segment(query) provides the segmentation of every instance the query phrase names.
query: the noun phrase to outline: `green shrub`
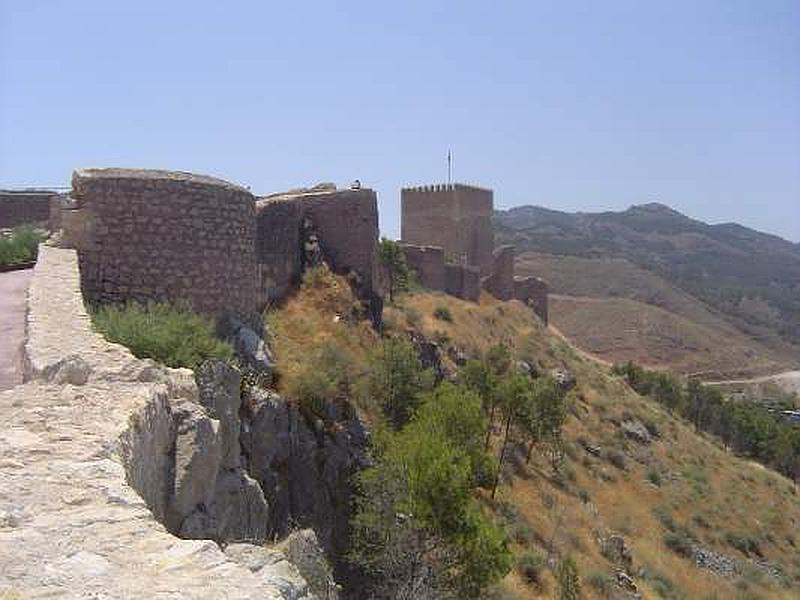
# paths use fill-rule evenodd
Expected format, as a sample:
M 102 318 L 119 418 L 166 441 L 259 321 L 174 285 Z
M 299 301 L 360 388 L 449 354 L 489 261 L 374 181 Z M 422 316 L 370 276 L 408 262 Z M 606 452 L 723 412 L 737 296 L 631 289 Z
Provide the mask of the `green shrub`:
M 657 572 L 651 572 L 648 578 L 650 580 L 651 586 L 659 597 L 670 600 L 682 600 L 686 598 L 686 596 L 680 588 L 671 580 L 666 576 Z
M 664 544 L 671 550 L 677 554 L 686 557 L 691 557 L 693 553 L 693 540 L 683 531 L 671 531 L 664 534 L 663 539 Z
M 726 532 L 725 537 L 725 541 L 730 545 L 738 550 L 743 554 L 749 556 L 753 555 L 761 557 L 762 555 L 758 540 L 748 534 L 732 532 Z
M 675 531 L 677 528 L 677 524 L 668 508 L 662 504 L 654 508 L 652 512 L 663 526 L 670 531 Z
M 450 343 L 450 339 L 447 333 L 437 330 L 432 335 L 433 341 L 441 347 L 445 347 Z
M 23 263 L 32 261 L 36 259 L 39 243 L 46 239 L 44 232 L 28 225 L 23 225 L 12 230 L 11 234 L 7 236 L 0 236 L 0 265 L 10 265 Z
M 451 322 L 453 321 L 453 317 L 449 308 L 445 306 L 437 306 L 433 313 L 434 318 L 444 321 Z
M 347 348 L 333 340 L 327 340 L 314 347 L 310 348 L 298 371 L 287 376 L 286 383 L 287 397 L 298 402 L 300 406 L 316 416 L 321 416 L 326 402 L 351 396 L 351 392 L 356 381 L 355 365 L 352 354 Z
M 302 277 L 302 285 L 307 288 L 312 288 L 316 289 L 327 285 L 327 281 L 331 273 L 329 269 L 326 265 L 320 265 L 306 269 Z
M 662 480 L 660 472 L 657 469 L 650 467 L 647 472 L 647 478 L 649 482 L 658 487 L 660 487 L 662 483 Z
M 318 416 L 322 414 L 326 402 L 335 398 L 337 393 L 337 386 L 328 373 L 320 369 L 309 368 L 303 370 L 299 376 L 293 377 L 287 385 L 287 396 L 299 403 L 301 407 L 309 411 L 314 415 Z
M 530 584 L 541 585 L 541 575 L 546 563 L 545 559 L 540 554 L 533 552 L 525 552 L 517 558 L 517 569 L 521 576 Z
M 233 356 L 232 347 L 215 336 L 213 321 L 195 313 L 185 304 L 173 305 L 165 303 L 152 303 L 145 305 L 133 302 L 123 305 L 108 305 L 102 307 L 92 315 L 94 326 L 107 340 L 125 345 L 137 357 L 154 359 L 170 367 L 184 367 L 193 368 L 208 358 L 230 360 Z
M 557 568 L 558 596 L 558 600 L 578 600 L 581 595 L 581 590 L 580 581 L 577 564 L 571 556 L 568 556 L 561 560 Z

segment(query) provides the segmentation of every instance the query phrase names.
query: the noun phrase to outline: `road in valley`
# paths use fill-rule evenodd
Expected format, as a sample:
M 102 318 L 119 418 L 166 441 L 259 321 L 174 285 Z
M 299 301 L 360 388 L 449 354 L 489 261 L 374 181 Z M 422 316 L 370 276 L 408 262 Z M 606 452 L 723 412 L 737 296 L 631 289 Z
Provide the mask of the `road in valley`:
M 741 385 L 765 383 L 772 383 L 779 386 L 788 392 L 793 392 L 800 393 L 800 370 L 794 370 L 781 373 L 748 379 L 712 381 L 703 381 L 708 385 Z

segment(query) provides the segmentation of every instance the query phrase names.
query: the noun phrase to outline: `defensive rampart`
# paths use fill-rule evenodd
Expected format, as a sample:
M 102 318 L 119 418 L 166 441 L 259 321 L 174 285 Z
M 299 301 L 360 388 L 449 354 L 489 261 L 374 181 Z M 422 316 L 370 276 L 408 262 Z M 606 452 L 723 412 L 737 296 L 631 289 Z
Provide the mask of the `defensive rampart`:
M 279 300 L 299 278 L 307 263 L 323 258 L 335 272 L 349 277 L 361 296 L 370 303 L 373 315 L 379 315 L 381 306 L 377 286 L 378 282 L 376 259 L 378 236 L 378 221 L 377 198 L 374 191 L 367 189 L 337 189 L 330 185 L 272 195 L 259 199 L 256 204 L 256 257 L 259 274 L 259 298 L 262 303 Z
M 495 249 L 493 253 L 493 265 L 491 275 L 483 279 L 482 283 L 482 287 L 498 299 L 505 301 L 515 298 L 514 277 L 514 262 L 515 250 L 513 246 L 505 245 Z
M 477 268 L 468 265 L 446 264 L 445 267 L 446 287 L 445 291 L 449 294 L 465 300 L 477 302 L 480 294 L 480 274 Z
M 109 343 L 93 332 L 81 296 L 76 252 L 42 245 L 29 290 L 27 358 L 29 382 L 0 394 L 0 411 L 7 417 L 0 439 L 4 459 L 0 463 L 0 565 L 0 589 L 14 597 L 205 598 L 252 598 L 279 600 L 290 591 L 298 598 L 306 598 L 307 585 L 290 563 L 270 550 L 250 545 L 234 554 L 243 544 L 230 544 L 224 553 L 214 541 L 180 539 L 169 534 L 159 521 L 178 505 L 195 511 L 206 489 L 214 479 L 230 480 L 236 471 L 234 456 L 224 454 L 227 416 L 202 405 L 190 371 L 169 369 L 133 357 L 124 347 Z M 224 517 L 218 527 L 239 527 L 239 535 L 258 534 L 257 521 L 247 519 L 246 498 L 236 487 L 226 486 Z M 232 556 L 262 560 L 257 566 L 240 564 Z
M 45 190 L 0 190 L 0 229 L 11 228 L 26 224 L 37 224 L 46 225 L 50 218 L 50 204 L 60 195 L 56 192 Z
M 532 308 L 535 313 L 539 316 L 545 325 L 548 323 L 548 292 L 549 286 L 545 281 L 537 277 L 530 276 L 526 277 L 514 277 L 514 297 Z
M 431 246 L 420 246 L 409 244 L 400 244 L 408 266 L 415 273 L 418 283 L 426 288 L 437 291 L 445 291 L 446 285 L 444 252 L 441 247 Z
M 64 213 L 71 225 L 66 238 L 77 238 L 83 289 L 86 299 L 92 303 L 113 303 L 129 301 L 187 301 L 196 311 L 214 316 L 231 313 L 248 319 L 258 312 L 255 252 L 255 216 L 254 197 L 242 188 L 217 179 L 185 173 L 164 171 L 117 169 L 85 169 L 74 172 L 72 194 L 74 209 Z

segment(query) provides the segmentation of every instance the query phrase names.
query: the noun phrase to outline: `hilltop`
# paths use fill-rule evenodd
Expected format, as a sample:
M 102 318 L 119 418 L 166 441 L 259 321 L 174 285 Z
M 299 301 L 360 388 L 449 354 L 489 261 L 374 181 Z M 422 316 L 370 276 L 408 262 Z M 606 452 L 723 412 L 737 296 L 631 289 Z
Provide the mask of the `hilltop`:
M 551 304 L 553 323 L 582 347 L 611 360 L 632 358 L 685 371 L 709 371 L 716 374 L 760 374 L 790 368 L 800 359 L 800 245 L 735 224 L 710 225 L 687 217 L 665 205 L 654 203 L 631 207 L 623 212 L 569 213 L 530 206 L 495 212 L 495 230 L 499 242 L 513 243 L 519 248 L 518 267 L 522 273 L 535 273 L 548 280 L 555 295 Z

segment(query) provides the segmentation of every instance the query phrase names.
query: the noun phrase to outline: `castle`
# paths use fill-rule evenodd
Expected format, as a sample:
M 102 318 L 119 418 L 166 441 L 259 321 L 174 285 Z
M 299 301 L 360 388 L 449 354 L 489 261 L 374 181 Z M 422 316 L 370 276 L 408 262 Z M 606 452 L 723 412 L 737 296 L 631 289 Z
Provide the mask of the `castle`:
M 401 237 L 406 260 L 424 287 L 445 292 L 467 300 L 478 301 L 481 288 L 500 300 L 517 299 L 530 306 L 545 324 L 548 318 L 547 284 L 537 277 L 518 277 L 514 275 L 514 246 L 501 246 L 495 249 L 492 224 L 493 204 L 493 192 L 487 189 L 460 184 L 438 184 L 428 186 L 404 188 L 401 192 Z
M 382 307 L 381 274 L 377 263 L 378 213 L 376 192 L 367 188 L 338 189 L 331 183 L 260 197 L 239 186 L 211 177 L 171 171 L 122 169 L 81 169 L 74 171 L 70 194 L 0 192 L 0 227 L 11 227 L 21 223 L 49 221 L 50 229 L 62 231 L 63 244 L 78 250 L 83 296 L 91 303 L 166 301 L 187 301 L 196 311 L 217 317 L 228 313 L 253 322 L 266 305 L 280 301 L 299 280 L 305 267 L 322 256 L 334 271 L 348 277 L 375 323 L 379 321 Z M 423 286 L 476 302 L 482 289 L 502 300 L 518 299 L 529 305 L 547 322 L 547 285 L 539 279 L 513 277 L 513 247 L 494 248 L 492 225 L 493 191 L 459 184 L 405 188 L 401 192 L 402 216 L 402 245 L 407 261 Z

